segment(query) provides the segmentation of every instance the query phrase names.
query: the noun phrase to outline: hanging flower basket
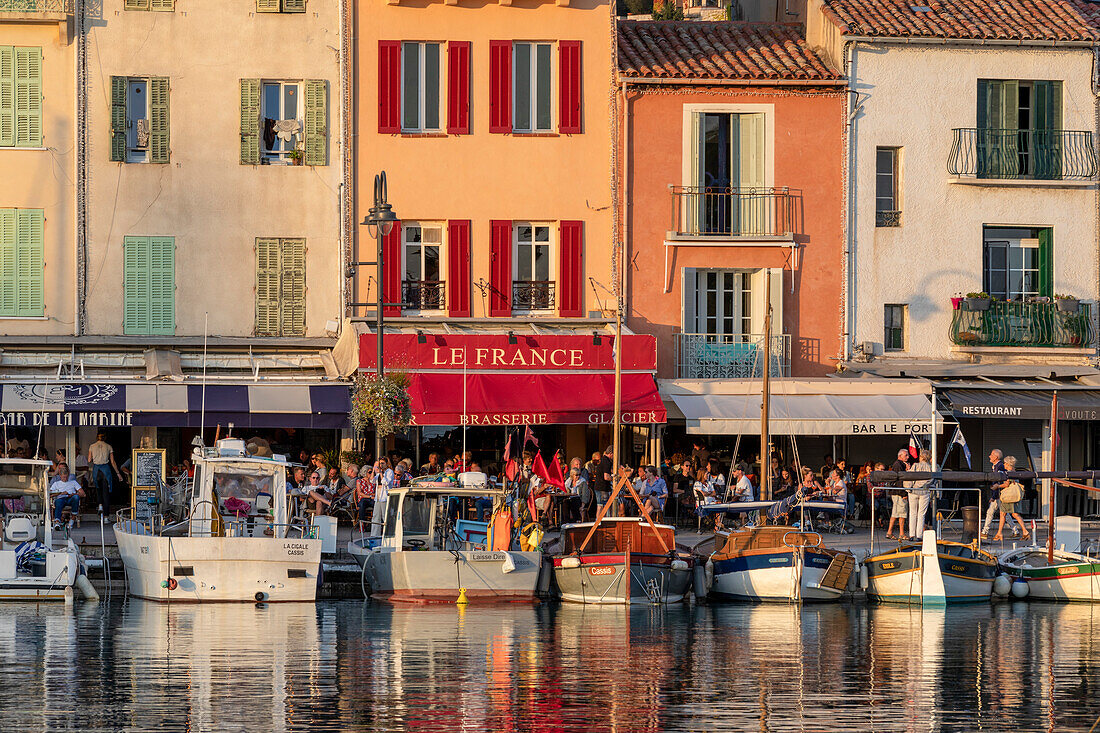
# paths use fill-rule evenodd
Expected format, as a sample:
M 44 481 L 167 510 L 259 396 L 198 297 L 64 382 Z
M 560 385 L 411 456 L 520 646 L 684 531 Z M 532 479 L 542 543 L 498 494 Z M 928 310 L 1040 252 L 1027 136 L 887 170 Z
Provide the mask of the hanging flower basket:
M 406 374 L 399 372 L 392 372 L 379 377 L 375 374 L 361 374 L 354 378 L 351 397 L 352 408 L 349 416 L 352 428 L 358 435 L 364 432 L 372 426 L 378 435 L 386 436 L 407 428 L 411 421 L 410 397 L 408 391 L 409 380 Z

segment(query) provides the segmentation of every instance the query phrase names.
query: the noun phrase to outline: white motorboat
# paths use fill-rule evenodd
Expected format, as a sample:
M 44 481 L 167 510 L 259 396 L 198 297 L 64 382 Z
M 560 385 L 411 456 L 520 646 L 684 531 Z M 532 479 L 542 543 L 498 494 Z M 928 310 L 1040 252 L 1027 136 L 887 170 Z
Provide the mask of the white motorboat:
M 52 464 L 48 461 L 21 459 L 0 459 L 0 499 L 6 502 L 3 524 L 3 537 L 0 546 L 0 600 L 72 600 L 76 588 L 87 599 L 97 599 L 98 595 L 87 578 L 85 560 L 64 529 L 55 529 L 51 520 L 52 503 L 50 499 L 48 470 Z
M 470 603 L 501 602 L 531 602 L 536 601 L 542 567 L 542 552 L 514 550 L 512 539 L 512 513 L 503 506 L 504 492 L 485 483 L 475 486 L 425 482 L 389 491 L 381 540 L 373 548 L 367 539 L 350 542 L 349 552 L 363 564 L 365 578 L 373 598 L 392 602 L 451 603 L 458 601 L 460 594 Z M 481 496 L 494 499 L 495 511 L 489 523 L 462 518 Z
M 113 529 L 125 568 L 129 593 L 136 597 L 165 602 L 246 601 L 250 602 L 315 601 L 319 579 L 322 541 L 310 527 L 289 524 L 285 459 L 280 456 L 265 458 L 248 455 L 241 439 L 222 439 L 215 448 L 195 452 L 195 471 L 182 520 L 167 525 L 160 514 L 146 519 L 135 518 L 134 507 L 121 513 Z

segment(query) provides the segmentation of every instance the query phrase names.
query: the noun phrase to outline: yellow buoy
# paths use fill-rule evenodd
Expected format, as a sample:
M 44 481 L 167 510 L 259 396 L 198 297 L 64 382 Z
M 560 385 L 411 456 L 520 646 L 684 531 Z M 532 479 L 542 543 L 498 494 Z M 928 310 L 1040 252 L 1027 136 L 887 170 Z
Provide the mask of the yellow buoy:
M 462 605 L 468 605 L 468 600 L 466 596 L 466 588 L 460 588 L 460 593 L 458 598 L 455 604 Z

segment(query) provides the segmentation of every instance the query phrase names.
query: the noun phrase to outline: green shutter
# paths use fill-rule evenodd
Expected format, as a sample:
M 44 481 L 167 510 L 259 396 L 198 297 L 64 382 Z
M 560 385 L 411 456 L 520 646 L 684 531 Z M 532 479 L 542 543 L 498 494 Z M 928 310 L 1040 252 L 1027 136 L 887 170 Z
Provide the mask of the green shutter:
M 281 274 L 279 300 L 280 310 L 280 336 L 305 336 L 305 239 L 282 239 L 281 244 Z
M 304 125 L 305 165 L 320 166 L 326 165 L 327 139 L 327 107 L 326 84 L 325 80 L 305 80 L 305 116 Z
M 256 313 L 255 332 L 257 336 L 277 336 L 279 332 L 279 286 L 280 274 L 279 251 L 280 247 L 279 240 L 275 238 L 256 238 L 257 264 Z
M 283 12 L 290 13 L 304 13 L 306 8 L 306 0 L 283 0 Z
M 1017 136 L 1014 131 L 1018 128 L 1019 85 L 1017 80 L 978 80 L 977 144 L 979 177 L 1012 177 L 1018 174 L 1020 162 Z
M 16 315 L 22 317 L 42 317 L 44 313 L 44 241 L 44 214 L 42 210 L 28 209 L 17 211 L 17 235 L 16 252 L 17 274 L 16 301 Z
M 0 316 L 15 316 L 17 312 L 17 211 L 13 209 L 0 209 Z
M 126 105 L 127 77 L 111 76 L 111 83 L 110 131 L 111 135 L 110 160 L 119 162 L 124 161 L 126 149 Z
M 170 12 L 174 11 L 174 0 L 150 0 L 150 9 L 154 11 L 166 12 Z
M 124 10 L 150 10 L 150 0 L 124 0 Z
M 1053 279 L 1053 230 L 1048 228 L 1038 230 L 1039 250 L 1039 295 L 1050 297 L 1054 296 Z
M 240 131 L 241 140 L 240 157 L 241 164 L 250 165 L 258 165 L 260 161 L 260 92 L 261 84 L 259 79 L 240 79 L 241 112 Z
M 0 46 L 0 146 L 9 147 L 15 145 L 15 55 L 13 46 Z
M 280 11 L 279 0 L 256 0 L 256 6 L 257 12 L 276 13 Z
M 175 237 L 150 237 L 149 242 L 149 274 L 148 278 L 150 311 L 149 322 L 149 334 L 174 335 L 175 329 L 175 317 L 174 304 L 175 300 L 174 263 Z
M 169 87 L 169 80 L 165 77 L 151 77 L 149 81 L 150 107 L 150 163 L 168 163 L 170 158 Z
M 40 47 L 15 47 L 15 145 L 21 147 L 40 147 L 42 143 L 42 82 L 41 78 L 42 64 L 42 55 Z
M 1032 82 L 1032 100 L 1033 120 L 1031 136 L 1031 152 L 1033 167 L 1030 173 L 1037 179 L 1060 179 L 1062 174 L 1063 140 L 1061 132 L 1062 120 L 1062 89 L 1060 81 L 1039 81 Z
M 123 331 L 125 335 L 145 335 L 149 333 L 150 311 L 149 277 L 149 237 L 126 236 L 124 240 L 124 286 Z

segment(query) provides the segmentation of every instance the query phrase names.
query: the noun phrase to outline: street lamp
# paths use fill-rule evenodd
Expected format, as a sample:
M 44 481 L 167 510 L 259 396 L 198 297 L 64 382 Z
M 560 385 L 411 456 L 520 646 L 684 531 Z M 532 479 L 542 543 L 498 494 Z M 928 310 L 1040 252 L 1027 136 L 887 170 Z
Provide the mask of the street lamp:
M 374 202 L 362 224 L 366 225 L 371 235 L 376 238 L 377 247 L 376 258 L 376 339 L 377 345 L 376 372 L 380 379 L 383 374 L 383 310 L 384 306 L 383 279 L 383 239 L 390 234 L 398 219 L 387 199 L 386 173 L 382 171 L 374 178 Z M 376 427 L 375 462 L 382 456 L 382 437 Z

